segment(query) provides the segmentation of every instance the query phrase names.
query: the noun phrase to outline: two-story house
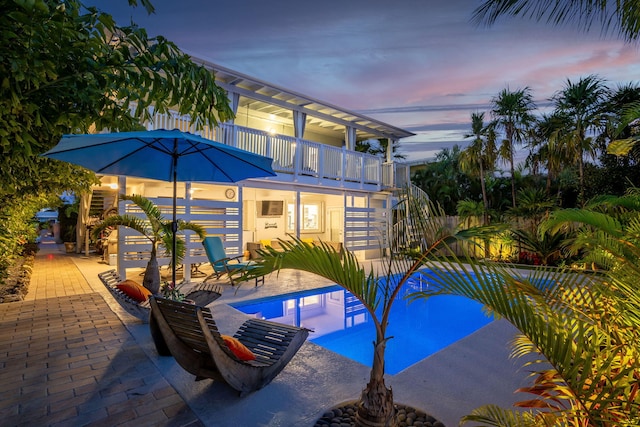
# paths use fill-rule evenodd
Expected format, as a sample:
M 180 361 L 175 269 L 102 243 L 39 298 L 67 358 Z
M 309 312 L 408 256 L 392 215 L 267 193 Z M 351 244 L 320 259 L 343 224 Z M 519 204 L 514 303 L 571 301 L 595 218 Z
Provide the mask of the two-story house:
M 379 257 L 390 218 L 389 212 L 394 189 L 408 184 L 408 167 L 393 161 L 392 146 L 412 133 L 348 110 L 260 80 L 211 63 L 206 63 L 215 73 L 217 84 L 227 90 L 236 119 L 198 132 L 189 117 L 170 114 L 156 115 L 153 122 L 147 124 L 148 129 L 179 129 L 199 134 L 206 138 L 273 158 L 273 167 L 277 177 L 245 180 L 234 185 L 198 182 L 178 183 L 178 216 L 184 220 L 197 222 L 206 228 L 208 234 L 222 236 L 228 255 L 242 254 L 254 244 L 270 242 L 293 235 L 306 239 L 340 243 L 363 258 Z M 84 199 L 83 222 L 91 224 L 89 214 L 98 215 L 117 208 L 120 213 L 136 213 L 134 204 L 117 203 L 116 193 L 139 194 L 151 199 L 170 216 L 172 183 L 121 176 L 103 176 L 101 188 L 93 192 L 93 204 Z M 117 264 L 121 275 L 128 268 L 144 266 L 148 258 L 149 244 L 135 232 L 122 227 L 111 238 L 109 249 L 110 261 Z M 388 140 L 388 149 L 385 158 L 356 151 L 356 142 L 370 139 Z M 207 261 L 197 236 L 188 234 L 185 266 Z M 160 264 L 168 264 L 169 258 L 159 258 Z

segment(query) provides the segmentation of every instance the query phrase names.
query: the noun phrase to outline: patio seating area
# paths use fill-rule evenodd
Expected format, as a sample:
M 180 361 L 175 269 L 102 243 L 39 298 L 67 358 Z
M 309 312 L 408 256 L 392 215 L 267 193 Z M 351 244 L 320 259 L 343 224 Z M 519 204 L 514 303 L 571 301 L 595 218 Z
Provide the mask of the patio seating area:
M 128 314 L 99 280 L 98 273 L 110 269 L 100 258 L 66 253 L 61 245 L 43 242 L 37 256 L 29 292 L 25 301 L 0 305 L 0 414 L 7 425 L 137 425 L 227 426 L 231 423 L 246 426 L 311 426 L 328 408 L 358 397 L 368 378 L 369 368 L 331 352 L 307 340 L 279 375 L 267 387 L 242 397 L 224 384 L 209 380 L 196 381 L 170 357 L 159 357 L 150 336 L 149 325 Z M 516 332 L 507 322 L 497 321 L 396 375 L 388 377 L 387 384 L 393 388 L 396 401 L 422 409 L 449 426 L 457 425 L 460 417 L 480 405 L 490 403 L 508 405 L 519 398 L 512 392 L 526 383 L 526 372 L 518 372 L 519 363 L 509 360 L 507 344 Z M 267 276 L 263 286 L 244 285 L 236 288 L 223 284 L 221 297 L 209 305 L 221 333 L 232 334 L 246 320 L 246 316 L 229 306 L 230 302 L 328 285 L 324 279 L 296 271 L 284 271 L 277 275 Z

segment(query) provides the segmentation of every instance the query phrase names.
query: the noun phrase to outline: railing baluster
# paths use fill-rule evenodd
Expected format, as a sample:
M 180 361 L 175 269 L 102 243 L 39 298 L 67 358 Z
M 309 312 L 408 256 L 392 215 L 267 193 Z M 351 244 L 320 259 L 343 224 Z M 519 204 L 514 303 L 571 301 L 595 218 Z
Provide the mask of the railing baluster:
M 198 133 L 204 137 L 221 143 L 273 158 L 273 165 L 276 172 L 296 175 L 305 175 L 325 179 L 358 183 L 362 185 L 376 185 L 384 187 L 394 187 L 398 179 L 404 180 L 405 170 L 395 172 L 396 163 L 384 163 L 381 158 L 364 153 L 349 151 L 344 147 L 337 147 L 283 135 L 271 135 L 266 132 L 230 123 L 222 123 L 217 127 L 204 126 Z M 169 129 L 176 128 L 196 132 L 196 124 L 192 123 L 189 116 L 181 116 L 174 113 L 156 114 L 148 126 L 149 130 L 162 128 Z

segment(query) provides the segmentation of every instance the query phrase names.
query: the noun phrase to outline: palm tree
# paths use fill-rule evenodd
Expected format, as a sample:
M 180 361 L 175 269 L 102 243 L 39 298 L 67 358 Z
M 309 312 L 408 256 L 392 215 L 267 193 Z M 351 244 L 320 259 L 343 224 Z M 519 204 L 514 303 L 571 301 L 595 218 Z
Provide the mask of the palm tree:
M 529 144 L 530 152 L 527 161 L 530 163 L 534 162 L 539 162 L 545 165 L 547 173 L 546 184 L 546 191 L 548 196 L 550 196 L 552 182 L 559 177 L 562 170 L 566 168 L 574 165 L 572 154 L 567 148 L 568 131 L 569 127 L 566 116 L 556 112 L 549 114 L 544 114 L 537 122 Z M 562 190 L 558 185 L 558 193 Z
M 536 107 L 533 101 L 531 91 L 528 86 L 522 89 L 510 92 L 509 88 L 504 89 L 495 97 L 491 100 L 493 121 L 490 125 L 494 130 L 502 130 L 505 135 L 499 150 L 500 156 L 508 162 L 510 166 L 511 178 L 512 207 L 516 206 L 515 170 L 514 159 L 515 144 L 523 143 L 535 119 L 532 112 Z
M 619 33 L 620 37 L 627 41 L 634 41 L 638 39 L 640 26 L 640 15 L 637 0 L 622 0 L 618 2 L 603 0 L 561 1 L 552 2 L 535 0 L 487 0 L 474 11 L 473 20 L 477 23 L 485 23 L 490 26 L 501 16 L 506 15 L 530 17 L 538 21 L 545 21 L 557 25 L 568 23 L 577 23 L 582 30 L 588 31 L 592 28 L 594 23 L 600 23 L 602 31 L 606 32 L 610 29 Z
M 585 154 L 594 155 L 594 139 L 588 134 L 604 127 L 603 102 L 607 99 L 609 91 L 602 79 L 595 75 L 590 75 L 580 79 L 576 84 L 567 79 L 564 88 L 553 96 L 556 111 L 566 117 L 570 124 L 570 136 L 567 141 L 570 145 L 570 149 L 575 152 L 575 157 L 578 163 L 579 177 L 579 186 L 580 202 L 585 203 L 584 192 L 585 188 L 584 177 L 584 160 Z
M 94 238 L 98 238 L 103 230 L 111 227 L 122 226 L 130 228 L 138 232 L 148 239 L 151 244 L 151 251 L 150 256 L 143 279 L 143 285 L 154 294 L 158 294 L 160 290 L 160 276 L 157 258 L 157 250 L 159 245 L 163 245 L 166 254 L 170 256 L 173 244 L 172 221 L 165 219 L 156 205 L 144 196 L 135 195 L 121 195 L 120 200 L 134 202 L 145 214 L 148 219 L 144 220 L 134 215 L 114 215 L 107 218 L 93 229 L 92 233 Z M 178 231 L 192 230 L 203 240 L 206 235 L 204 228 L 194 223 L 178 220 Z M 185 242 L 181 239 L 176 240 L 176 263 L 180 264 L 184 256 L 185 250 Z
M 485 174 L 494 170 L 497 155 L 495 143 L 495 134 L 493 130 L 484 126 L 484 113 L 475 112 L 471 114 L 472 128 L 472 133 L 465 135 L 465 138 L 474 138 L 471 144 L 460 153 L 460 167 L 466 173 L 478 176 L 481 184 L 482 196 L 484 210 L 483 217 L 483 225 L 488 225 L 489 221 L 488 213 L 489 209 Z
M 276 270 L 289 268 L 311 272 L 333 281 L 348 290 L 360 300 L 371 316 L 376 330 L 373 360 L 369 380 L 360 397 L 356 418 L 358 426 L 396 426 L 392 389 L 386 387 L 384 379 L 386 342 L 391 338 L 386 333 L 391 307 L 403 285 L 424 262 L 429 255 L 447 248 L 447 242 L 466 240 L 471 232 L 451 229 L 446 225 L 445 214 L 442 209 L 427 198 L 412 196 L 410 191 L 406 191 L 400 196 L 406 203 L 406 208 L 410 213 L 409 217 L 415 218 L 428 216 L 430 220 L 413 223 L 421 237 L 421 248 L 415 257 L 409 256 L 406 248 L 391 253 L 383 270 L 379 275 L 371 269 L 367 272 L 355 256 L 347 250 L 337 251 L 327 244 L 313 246 L 292 237 L 293 242 L 281 241 L 285 252 L 278 252 L 270 248 L 261 251 L 262 259 L 260 267 L 247 274 L 263 275 Z

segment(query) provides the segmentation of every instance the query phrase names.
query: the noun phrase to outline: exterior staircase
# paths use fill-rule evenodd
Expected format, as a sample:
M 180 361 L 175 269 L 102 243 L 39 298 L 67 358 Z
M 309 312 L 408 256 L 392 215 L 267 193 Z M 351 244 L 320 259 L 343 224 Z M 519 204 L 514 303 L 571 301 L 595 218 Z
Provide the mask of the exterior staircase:
M 429 196 L 420 188 L 412 184 L 410 184 L 403 189 L 396 191 L 395 195 L 396 199 L 396 203 L 392 210 L 392 219 L 391 234 L 389 244 L 392 251 L 396 253 L 408 249 L 421 247 L 423 237 L 419 227 L 416 227 L 410 214 L 411 210 L 408 205 L 408 200 L 423 201 L 429 200 Z M 426 203 L 423 209 L 427 209 Z

